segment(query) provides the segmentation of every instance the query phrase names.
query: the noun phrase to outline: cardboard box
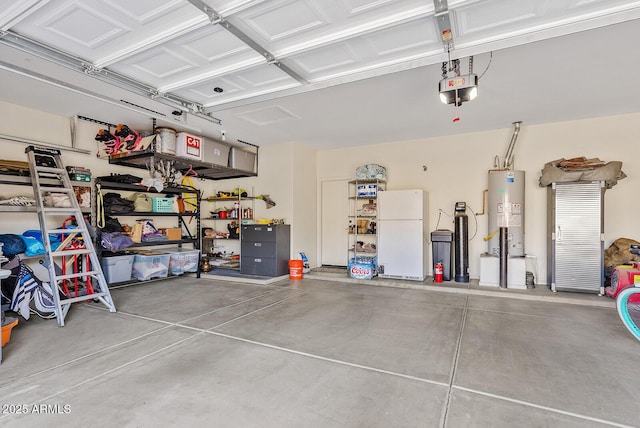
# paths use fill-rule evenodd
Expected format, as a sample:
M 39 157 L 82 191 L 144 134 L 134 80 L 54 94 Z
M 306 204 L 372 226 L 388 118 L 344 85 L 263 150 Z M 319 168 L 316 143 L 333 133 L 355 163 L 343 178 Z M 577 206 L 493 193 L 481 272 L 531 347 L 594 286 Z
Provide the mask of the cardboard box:
M 167 229 L 162 229 L 163 234 L 166 235 L 168 240 L 171 241 L 176 240 L 180 240 L 181 238 L 181 228 L 165 228 Z

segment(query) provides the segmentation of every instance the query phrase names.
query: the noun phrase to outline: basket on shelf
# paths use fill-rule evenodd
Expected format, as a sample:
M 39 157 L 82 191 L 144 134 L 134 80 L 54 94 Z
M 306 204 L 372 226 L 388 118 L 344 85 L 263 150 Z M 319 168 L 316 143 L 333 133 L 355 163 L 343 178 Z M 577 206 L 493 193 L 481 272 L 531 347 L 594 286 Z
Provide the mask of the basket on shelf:
M 173 198 L 169 198 L 153 197 L 152 200 L 152 212 L 160 212 L 164 213 L 169 212 L 174 212 L 173 205 Z

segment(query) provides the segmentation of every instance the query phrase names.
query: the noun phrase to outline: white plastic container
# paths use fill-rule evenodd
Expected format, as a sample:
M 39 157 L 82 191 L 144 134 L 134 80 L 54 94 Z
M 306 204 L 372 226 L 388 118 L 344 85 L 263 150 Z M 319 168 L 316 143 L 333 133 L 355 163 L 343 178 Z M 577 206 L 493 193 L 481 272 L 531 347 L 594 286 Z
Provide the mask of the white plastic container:
M 136 254 L 133 264 L 132 271 L 132 275 L 137 279 L 141 281 L 148 280 L 154 278 L 164 278 L 168 276 L 168 272 L 170 259 L 170 254 L 154 252 L 149 252 L 145 254 Z
M 177 134 L 176 141 L 176 155 L 179 157 L 195 160 L 202 160 L 202 153 L 203 143 L 201 137 L 186 133 L 182 132 Z

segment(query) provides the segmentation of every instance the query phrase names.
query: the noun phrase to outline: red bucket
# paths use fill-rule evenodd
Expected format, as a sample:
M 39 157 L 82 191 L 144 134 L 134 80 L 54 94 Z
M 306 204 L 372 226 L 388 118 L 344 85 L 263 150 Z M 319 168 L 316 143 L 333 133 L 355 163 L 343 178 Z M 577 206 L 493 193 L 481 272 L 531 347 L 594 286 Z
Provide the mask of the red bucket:
M 297 259 L 293 259 L 289 261 L 289 275 L 291 280 L 299 280 L 303 279 L 303 269 L 304 265 L 303 260 Z

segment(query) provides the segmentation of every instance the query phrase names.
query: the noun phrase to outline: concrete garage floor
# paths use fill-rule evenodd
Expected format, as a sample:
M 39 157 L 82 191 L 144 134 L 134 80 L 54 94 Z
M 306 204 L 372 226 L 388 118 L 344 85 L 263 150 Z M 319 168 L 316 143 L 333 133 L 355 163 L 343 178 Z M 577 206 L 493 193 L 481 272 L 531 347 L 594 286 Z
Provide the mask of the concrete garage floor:
M 0 425 L 4 427 L 60 426 L 71 427 L 147 427 L 170 426 L 259 427 L 569 427 L 640 426 L 640 345 L 621 325 L 611 299 L 565 292 L 552 295 L 546 288 L 516 292 L 465 286 L 405 288 L 400 284 L 363 283 L 311 274 L 301 281 L 284 280 L 266 285 L 184 277 L 112 290 L 118 312 L 113 314 L 92 303 L 73 306 L 62 329 L 55 322 L 35 319 L 15 327 L 0 367 Z

